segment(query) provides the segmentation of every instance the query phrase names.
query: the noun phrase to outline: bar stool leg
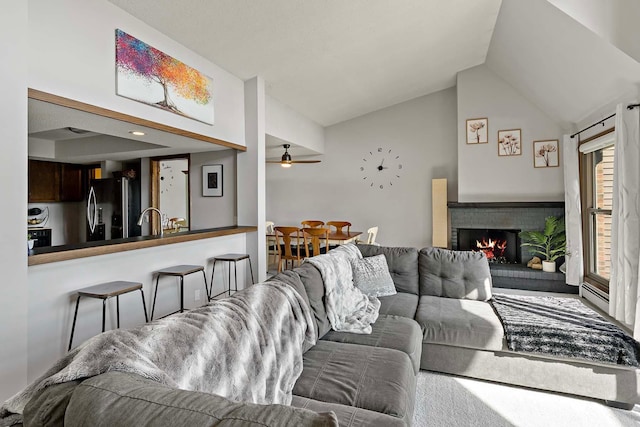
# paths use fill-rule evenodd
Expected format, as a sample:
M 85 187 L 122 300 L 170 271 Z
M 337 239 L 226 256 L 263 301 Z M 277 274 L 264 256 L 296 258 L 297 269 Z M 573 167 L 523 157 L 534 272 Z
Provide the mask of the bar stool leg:
M 157 297 L 158 286 L 159 280 L 160 275 L 157 275 L 155 289 L 152 305 L 151 320 L 153 320 L 154 315 L 155 305 Z
M 228 269 L 228 294 L 230 297 L 231 293 L 231 272 L 230 265 L 231 264 L 227 263 Z
M 209 290 L 206 279 L 206 274 L 204 270 L 202 270 L 204 282 L 205 290 L 207 297 L 208 301 L 209 299 Z
M 70 351 L 72 347 L 72 342 L 74 334 L 76 323 L 78 311 L 79 303 L 81 297 L 82 296 L 78 295 L 76 302 L 75 312 L 73 321 L 72 326 L 71 334 L 68 349 L 68 351 Z
M 107 299 L 106 298 L 101 301 L 103 301 L 102 318 L 102 332 L 105 332 L 105 328 L 106 312 L 106 303 Z
M 117 329 L 121 328 L 120 327 L 119 314 L 119 295 L 116 295 L 116 300 L 117 318 Z
M 182 276 L 180 276 L 180 312 L 183 313 L 184 311 L 184 277 Z
M 234 261 L 234 269 L 235 287 L 235 292 L 239 291 L 238 290 L 237 285 L 237 263 L 238 262 Z M 229 285 L 230 287 L 230 284 Z
M 209 301 L 211 300 L 213 289 L 214 277 L 216 262 L 217 260 L 214 259 L 213 264 L 212 272 L 211 276 L 210 287 L 208 294 Z
M 248 258 L 250 269 L 252 282 L 250 283 L 253 284 L 255 283 L 253 274 L 252 269 L 251 259 L 249 258 Z
M 148 323 L 149 321 L 147 313 L 146 304 L 144 295 L 143 290 L 141 287 L 140 290 L 142 299 L 143 307 L 145 318 L 145 323 Z

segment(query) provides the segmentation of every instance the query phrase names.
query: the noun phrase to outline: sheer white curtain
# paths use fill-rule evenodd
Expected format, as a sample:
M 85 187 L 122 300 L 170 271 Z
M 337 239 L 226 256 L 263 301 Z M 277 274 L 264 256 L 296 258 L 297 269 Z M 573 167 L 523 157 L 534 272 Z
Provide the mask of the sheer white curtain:
M 579 286 L 582 281 L 583 271 L 582 221 L 581 214 L 580 191 L 579 158 L 579 153 L 578 148 L 579 142 L 579 138 L 572 139 L 569 135 L 564 135 L 563 142 L 563 157 L 565 197 L 565 215 L 567 250 L 567 255 L 565 258 L 566 283 L 570 285 Z
M 640 121 L 638 108 L 628 110 L 624 104 L 618 104 L 616 111 L 615 133 L 616 135 L 614 167 L 612 220 L 612 246 L 611 250 L 612 266 L 610 281 L 610 291 L 609 314 L 633 329 L 635 339 L 640 340 L 640 288 L 638 283 L 640 262 Z

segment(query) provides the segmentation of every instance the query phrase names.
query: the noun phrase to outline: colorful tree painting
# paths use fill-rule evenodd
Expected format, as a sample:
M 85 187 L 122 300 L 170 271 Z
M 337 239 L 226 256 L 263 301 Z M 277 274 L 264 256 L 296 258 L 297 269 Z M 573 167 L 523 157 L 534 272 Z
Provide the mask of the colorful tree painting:
M 121 30 L 116 29 L 116 61 L 118 77 L 118 94 L 209 123 L 213 124 L 213 109 L 211 85 L 211 80 L 200 72 L 176 59 L 130 35 Z M 199 107 L 206 107 L 199 111 Z

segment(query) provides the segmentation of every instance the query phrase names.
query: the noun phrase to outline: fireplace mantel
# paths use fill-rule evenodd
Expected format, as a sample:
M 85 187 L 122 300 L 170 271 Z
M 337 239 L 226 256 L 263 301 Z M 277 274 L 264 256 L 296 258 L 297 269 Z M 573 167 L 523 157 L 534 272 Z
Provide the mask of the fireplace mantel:
M 476 208 L 563 208 L 564 210 L 565 203 L 556 201 L 549 201 L 545 202 L 450 202 L 446 205 L 451 209 Z

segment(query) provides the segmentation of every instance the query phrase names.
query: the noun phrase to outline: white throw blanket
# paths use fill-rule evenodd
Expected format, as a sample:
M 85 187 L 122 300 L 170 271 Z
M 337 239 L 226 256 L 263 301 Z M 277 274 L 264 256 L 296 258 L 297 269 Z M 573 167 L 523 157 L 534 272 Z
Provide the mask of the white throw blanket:
M 298 292 L 285 283 L 274 281 L 265 284 L 257 284 L 228 298 L 213 302 L 203 307 L 155 321 L 132 329 L 110 331 L 94 337 L 70 352 L 45 374 L 25 389 L 4 403 L 0 409 L 0 425 L 14 414 L 21 414 L 28 401 L 39 391 L 50 385 L 91 377 L 110 371 L 130 372 L 179 389 L 202 391 L 220 395 L 232 400 L 262 404 L 291 404 L 293 387 L 303 368 L 302 351 L 305 341 L 315 345 L 316 338 L 309 308 Z
M 362 255 L 357 247 L 353 244 L 346 244 L 330 251 L 326 254 L 306 259 L 320 271 L 325 287 L 325 304 L 328 318 L 334 330 L 339 331 L 366 334 L 370 334 L 372 330 L 371 324 L 377 320 L 379 314 L 380 302 L 376 297 L 370 297 L 362 293 L 353 283 L 353 276 L 350 259 L 361 259 Z

